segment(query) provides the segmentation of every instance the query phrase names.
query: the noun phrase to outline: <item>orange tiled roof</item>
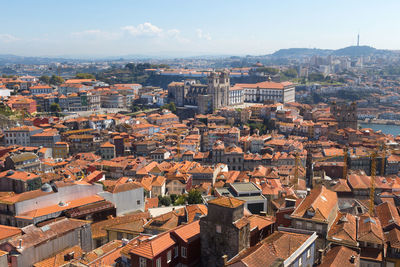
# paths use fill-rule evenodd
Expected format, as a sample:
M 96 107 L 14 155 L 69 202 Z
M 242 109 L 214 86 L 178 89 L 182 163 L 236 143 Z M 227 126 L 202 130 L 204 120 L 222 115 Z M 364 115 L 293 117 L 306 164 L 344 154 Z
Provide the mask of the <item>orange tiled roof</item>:
M 285 232 L 281 232 L 277 231 L 272 234 L 254 246 L 243 250 L 238 254 L 230 260 L 228 262 L 228 266 L 235 265 L 237 263 L 241 264 L 245 266 L 273 266 L 281 259 L 286 259 L 294 253 L 311 235 L 293 233 Z
M 27 212 L 20 214 L 15 217 L 22 218 L 31 219 L 58 212 L 59 212 L 82 206 L 101 201 L 105 200 L 101 197 L 97 195 L 93 195 L 88 197 L 77 199 L 64 203 L 64 205 L 60 205 L 58 204 L 50 206 L 43 208 L 37 209 Z
M 68 254 L 73 252 L 74 254 L 74 260 L 81 258 L 83 254 L 83 251 L 79 245 L 78 245 L 71 247 L 64 250 L 58 253 L 54 256 L 34 264 L 33 266 L 36 267 L 56 267 L 63 266 L 68 263 L 71 261 L 65 261 L 65 260 L 64 256 Z
M 321 187 L 316 188 L 311 191 L 310 195 L 307 196 L 295 210 L 292 215 L 292 217 L 303 218 L 309 210 L 315 215 L 311 219 L 324 222 L 328 219 L 330 213 L 334 208 L 337 203 L 337 193 L 327 189 L 323 186 L 319 186 Z
M 190 239 L 200 234 L 200 229 L 199 220 L 197 220 L 193 222 L 186 225 L 182 225 L 182 226 L 175 229 L 174 232 L 174 233 L 184 241 L 186 242 L 190 242 L 191 241 Z
M 115 148 L 115 145 L 114 145 L 109 142 L 106 142 L 100 146 L 103 148 Z
M 375 207 L 376 214 L 380 221 L 383 228 L 385 228 L 393 224 L 400 226 L 400 217 L 398 212 L 395 206 L 391 203 L 387 202 L 383 202 Z
M 224 207 L 232 208 L 236 208 L 245 203 L 245 201 L 241 200 L 231 197 L 220 197 L 209 201 L 208 204 L 212 204 Z
M 351 246 L 358 246 L 357 237 L 357 224 L 356 217 L 351 214 L 338 212 L 338 214 L 335 221 L 332 225 L 328 233 L 328 237 L 327 237 L 330 241 L 335 242 L 347 244 Z
M 114 226 L 112 225 L 117 225 L 122 224 L 141 219 L 148 219 L 151 215 L 147 212 L 140 212 L 138 213 L 130 214 L 123 216 L 108 219 L 103 221 L 97 222 L 92 224 L 92 238 L 94 239 L 103 237 L 107 236 L 107 232 L 106 232 L 105 228 L 110 227 Z
M 360 260 L 359 254 L 354 250 L 350 248 L 343 246 L 335 246 L 328 251 L 323 259 L 321 265 L 320 263 L 319 267 L 329 267 L 340 266 L 344 267 L 345 266 L 350 266 L 348 267 L 355 266 L 353 267 L 359 266 Z M 353 255 L 355 258 L 354 263 L 351 263 L 350 259 Z
M 196 216 L 196 214 L 205 215 L 207 215 L 208 211 L 207 207 L 203 204 L 196 204 L 192 205 L 187 205 L 185 208 L 187 217 L 187 221 L 188 223 L 193 222 Z
M 359 227 L 358 228 L 358 241 L 368 242 L 378 244 L 383 244 L 384 242 L 384 237 L 381 224 L 378 217 L 371 217 L 368 215 L 362 215 L 364 216 L 360 216 L 360 218 L 358 222 Z
M 156 256 L 170 247 L 174 246 L 175 242 L 171 236 L 169 231 L 159 235 L 155 238 L 151 240 L 147 240 L 143 241 L 137 246 L 133 247 L 130 251 L 130 253 L 137 255 L 150 259 L 154 258 Z
M 20 235 L 22 232 L 20 228 L 10 226 L 0 225 L 0 241 L 4 240 L 17 235 Z

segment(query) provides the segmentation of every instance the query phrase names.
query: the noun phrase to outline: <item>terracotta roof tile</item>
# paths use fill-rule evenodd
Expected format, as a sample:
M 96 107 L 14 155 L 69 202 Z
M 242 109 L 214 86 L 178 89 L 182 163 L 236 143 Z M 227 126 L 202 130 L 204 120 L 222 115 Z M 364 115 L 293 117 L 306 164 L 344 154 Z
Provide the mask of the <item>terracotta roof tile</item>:
M 347 244 L 351 246 L 358 246 L 357 237 L 357 224 L 356 217 L 351 214 L 338 212 L 338 214 L 327 235 L 327 239 L 333 242 Z
M 257 267 L 268 266 L 272 266 L 281 260 L 285 260 L 295 252 L 310 236 L 310 235 L 292 233 L 284 232 L 275 232 L 254 246 L 241 251 L 240 253 L 230 260 L 228 262 L 228 266 L 232 265 L 236 265 L 236 263 L 240 263 L 245 266 L 253 266 Z
M 371 217 L 368 215 L 363 215 L 359 217 L 358 226 L 358 241 L 368 242 L 378 244 L 383 244 L 384 242 L 384 237 L 381 224 L 378 217 Z
M 241 200 L 231 197 L 220 197 L 209 201 L 208 204 L 212 204 L 225 207 L 232 208 L 236 208 L 245 203 L 245 201 Z
M 107 233 L 105 229 L 107 227 L 112 227 L 110 226 L 121 224 L 140 219 L 144 218 L 146 219 L 150 218 L 150 214 L 147 212 L 138 212 L 140 213 L 136 213 L 118 217 L 108 219 L 104 221 L 97 222 L 92 224 L 92 238 L 94 239 L 107 236 Z
M 55 267 L 64 266 L 64 265 L 69 263 L 71 261 L 65 261 L 65 260 L 64 256 L 68 254 L 73 253 L 75 258 L 71 260 L 74 260 L 79 259 L 83 254 L 83 252 L 80 246 L 76 244 L 76 246 L 71 247 L 64 250 L 51 257 L 39 262 L 34 264 L 33 266 L 36 267 Z
M 330 267 L 343 266 L 341 267 L 348 266 L 359 266 L 360 261 L 360 257 L 358 253 L 354 250 L 350 248 L 342 246 L 335 246 L 327 252 L 327 253 L 323 259 L 321 265 L 320 263 L 319 267 Z M 351 259 L 352 255 L 354 258 L 354 263 L 351 263 L 350 259 Z
M 22 232 L 20 228 L 10 226 L 0 225 L 0 241 L 7 239 L 16 235 L 20 235 Z
M 311 192 L 301 203 L 295 210 L 292 215 L 292 217 L 304 218 L 308 213 L 314 214 L 311 219 L 325 222 L 328 218 L 330 213 L 334 208 L 337 203 L 337 197 L 336 192 L 327 189 L 323 186 L 317 187 L 319 188 L 314 188 Z
M 376 214 L 380 221 L 383 228 L 385 228 L 391 225 L 395 225 L 400 226 L 400 217 L 398 212 L 395 206 L 391 203 L 388 202 L 384 202 L 379 205 L 375 207 Z

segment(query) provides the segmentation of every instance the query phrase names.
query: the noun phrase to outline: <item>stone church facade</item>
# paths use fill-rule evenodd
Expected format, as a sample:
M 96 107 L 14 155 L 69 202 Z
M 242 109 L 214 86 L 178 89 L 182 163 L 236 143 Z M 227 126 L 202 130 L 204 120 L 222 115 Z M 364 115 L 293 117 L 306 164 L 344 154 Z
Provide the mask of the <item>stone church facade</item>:
M 229 72 L 227 71 L 223 71 L 219 72 L 211 72 L 208 77 L 208 81 L 207 85 L 198 82 L 194 80 L 187 80 L 183 82 L 173 82 L 168 85 L 168 93 L 170 101 L 175 103 L 177 107 L 190 106 L 197 106 L 198 112 L 203 114 L 210 113 L 217 109 L 233 105 L 242 104 L 244 100 L 243 90 L 231 90 Z
M 332 114 L 337 121 L 338 123 L 338 128 L 341 129 L 348 128 L 357 129 L 358 124 L 357 119 L 357 104 L 353 102 L 354 103 L 348 104 L 344 103 L 338 104 L 335 102 L 333 102 L 330 107 L 331 114 Z

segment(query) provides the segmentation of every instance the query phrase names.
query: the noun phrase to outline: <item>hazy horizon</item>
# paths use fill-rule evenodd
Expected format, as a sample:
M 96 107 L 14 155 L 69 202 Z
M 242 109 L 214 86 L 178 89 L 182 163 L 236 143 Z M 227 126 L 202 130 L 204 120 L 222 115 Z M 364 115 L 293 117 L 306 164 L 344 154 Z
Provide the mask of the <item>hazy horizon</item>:
M 360 33 L 360 45 L 367 45 L 379 49 L 398 50 L 400 46 L 400 37 L 396 36 L 398 21 L 397 11 L 400 7 L 400 2 L 391 0 L 383 4 L 372 1 L 335 1 L 335 3 L 292 0 L 280 3 L 273 1 L 207 1 L 197 2 L 172 0 L 167 1 L 86 1 L 82 2 L 74 0 L 54 2 L 49 0 L 36 1 L 16 0 L 3 5 L 0 23 L 5 26 L 0 31 L 0 54 L 11 54 L 21 56 L 44 57 L 122 57 L 130 55 L 165 57 L 212 55 L 265 55 L 284 48 L 306 48 L 337 49 L 357 44 L 357 33 Z

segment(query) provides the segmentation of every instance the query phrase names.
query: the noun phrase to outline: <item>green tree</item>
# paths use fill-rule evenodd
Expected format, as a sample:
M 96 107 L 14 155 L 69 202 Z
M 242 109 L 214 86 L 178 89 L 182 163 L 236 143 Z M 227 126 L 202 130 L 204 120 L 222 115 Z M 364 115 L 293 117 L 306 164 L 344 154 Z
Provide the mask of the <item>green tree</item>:
M 175 114 L 177 110 L 176 111 L 176 107 L 175 103 L 171 102 L 171 103 L 166 104 L 162 106 L 161 105 L 161 109 L 167 109 L 171 111 L 171 112 Z
M 50 84 L 54 85 L 58 85 L 63 83 L 64 81 L 64 79 L 62 77 L 54 75 L 52 75 L 49 81 Z
M 175 194 L 171 194 L 170 196 L 172 204 L 173 202 L 174 204 L 177 199 L 179 197 Z
M 202 200 L 202 196 L 200 192 L 200 191 L 193 189 L 189 191 L 187 199 L 188 204 L 199 204 L 203 202 Z
M 93 74 L 87 73 L 77 73 L 75 77 L 75 78 L 80 79 L 95 79 L 95 76 Z
M 251 123 L 248 125 L 250 128 L 250 130 L 252 134 L 254 134 L 256 129 L 258 129 L 260 135 L 262 135 L 266 133 L 267 131 L 267 126 L 265 124 L 261 123 Z
M 283 74 L 287 77 L 291 79 L 296 78 L 298 74 L 296 70 L 297 69 L 290 68 L 292 69 L 289 69 L 283 72 Z
M 280 70 L 275 68 L 269 67 L 260 67 L 256 69 L 256 72 L 261 72 L 266 74 L 267 75 L 276 75 L 279 71 Z
M 39 77 L 39 81 L 43 82 L 44 83 L 49 84 L 50 82 L 50 77 L 46 75 L 41 75 L 43 76 Z
M 174 205 L 183 205 L 185 204 L 187 199 L 185 195 L 180 195 L 175 202 Z
M 58 113 L 61 112 L 61 109 L 59 104 L 57 103 L 52 103 L 50 106 L 50 111 L 54 113 Z
M 321 73 L 312 73 L 308 75 L 308 80 L 311 81 L 324 81 L 325 79 L 323 74 Z
M 159 200 L 159 205 L 168 206 L 172 205 L 171 204 L 171 198 L 169 196 L 165 196 L 163 197 L 160 195 L 158 196 Z

